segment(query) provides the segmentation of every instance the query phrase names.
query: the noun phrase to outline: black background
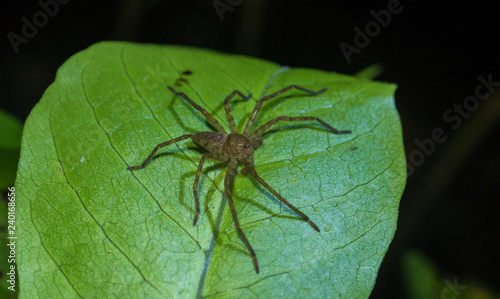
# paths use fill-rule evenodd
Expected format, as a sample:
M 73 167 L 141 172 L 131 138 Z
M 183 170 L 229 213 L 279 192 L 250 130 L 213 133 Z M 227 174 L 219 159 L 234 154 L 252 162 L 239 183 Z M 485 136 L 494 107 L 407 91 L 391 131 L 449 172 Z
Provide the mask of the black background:
M 59 12 L 25 44 L 21 44 L 16 55 L 7 35 L 11 32 L 21 35 L 22 17 L 30 19 L 41 9 L 36 1 L 1 1 L 0 108 L 24 121 L 47 87 L 54 79 L 57 68 L 72 55 L 96 42 L 106 40 L 121 40 L 149 43 L 189 45 L 254 56 L 293 67 L 307 67 L 352 74 L 375 63 L 381 63 L 385 70 L 377 80 L 397 83 L 396 102 L 402 121 L 407 155 L 419 150 L 415 140 L 430 139 L 435 128 L 442 128 L 447 136 L 446 141 L 436 147 L 414 171 L 409 178 L 401 203 L 398 231 L 382 265 L 372 298 L 406 297 L 401 276 L 401 256 L 411 248 L 420 251 L 436 264 L 441 274 L 464 281 L 472 279 L 486 288 L 499 290 L 500 280 L 497 272 L 499 247 L 498 196 L 500 156 L 499 133 L 498 93 L 484 101 L 455 129 L 443 119 L 443 113 L 474 93 L 479 83 L 478 76 L 488 77 L 490 73 L 494 81 L 500 81 L 499 57 L 500 21 L 493 2 L 479 1 L 465 5 L 414 0 L 401 1 L 402 12 L 392 15 L 389 24 L 379 32 L 360 53 L 351 55 L 352 61 L 348 64 L 338 44 L 344 42 L 353 44 L 355 26 L 363 29 L 368 22 L 375 20 L 369 11 L 387 9 L 388 1 L 350 1 L 244 0 L 231 11 L 226 11 L 221 22 L 211 0 L 203 1 L 75 1 L 59 6 Z

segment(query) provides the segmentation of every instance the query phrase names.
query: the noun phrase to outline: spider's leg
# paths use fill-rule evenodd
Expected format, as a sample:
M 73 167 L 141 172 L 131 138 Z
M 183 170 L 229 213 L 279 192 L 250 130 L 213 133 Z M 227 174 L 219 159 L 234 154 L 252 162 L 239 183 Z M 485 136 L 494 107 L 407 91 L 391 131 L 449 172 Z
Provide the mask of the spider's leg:
M 240 91 L 236 90 L 235 90 L 225 99 L 224 104 L 225 111 L 228 118 L 228 122 L 229 122 L 231 133 L 237 133 L 237 128 L 231 111 L 229 105 L 229 101 L 237 94 L 241 96 L 244 100 L 249 100 L 247 99 L 251 98 L 252 94 L 247 95 L 249 96 L 244 96 Z
M 151 160 L 154 155 L 158 150 L 158 149 L 169 145 L 186 139 L 190 138 L 195 135 L 193 134 L 186 134 L 171 140 L 161 143 L 157 145 L 156 146 L 150 154 L 142 164 L 138 166 L 131 166 L 126 169 L 131 170 L 135 170 L 144 168 L 149 161 Z
M 205 153 L 201 158 L 196 174 L 195 181 L 194 180 L 193 190 L 195 202 L 196 213 L 194 219 L 193 226 L 195 226 L 197 222 L 200 212 L 199 200 L 197 191 L 199 179 L 200 177 L 203 165 L 206 158 L 212 158 L 214 154 L 210 153 Z
M 243 162 L 246 168 L 247 173 L 248 172 L 262 185 L 274 195 L 282 202 L 286 205 L 306 221 L 317 231 L 320 232 L 320 229 L 316 226 L 312 220 L 298 209 L 290 203 L 271 187 L 259 176 L 258 175 L 255 170 L 251 165 L 244 161 Z
M 295 117 L 281 116 L 276 118 L 269 121 L 254 131 L 251 135 L 253 137 L 259 137 L 268 129 L 279 121 L 281 120 L 288 121 L 297 121 L 316 120 L 322 125 L 334 133 L 339 134 L 348 134 L 352 132 L 348 130 L 338 130 L 332 127 L 325 122 L 320 119 L 316 117 Z
M 168 85 L 168 89 L 172 91 L 175 94 L 182 97 L 183 98 L 196 109 L 201 112 L 214 127 L 221 133 L 226 134 L 225 130 L 224 129 L 218 121 L 209 113 L 203 108 L 190 99 L 185 93 L 181 92 L 177 92 L 173 87 L 169 86 Z
M 309 90 L 305 88 L 295 85 L 291 85 L 289 86 L 284 88 L 270 95 L 264 97 L 258 101 L 251 114 L 245 126 L 243 133 L 243 135 L 248 136 L 248 134 L 255 120 L 258 113 L 264 102 L 274 98 L 283 93 L 289 90 L 294 88 L 308 93 L 314 95 L 318 95 L 326 91 L 326 88 L 323 89 L 317 92 Z
M 259 273 L 259 268 L 257 258 L 255 252 L 241 229 L 232 197 L 232 193 L 230 187 L 230 183 L 236 172 L 238 161 L 237 159 L 232 158 L 229 163 L 228 169 L 225 177 L 224 184 L 225 190 L 232 215 L 235 226 L 238 233 L 241 238 L 245 244 L 251 255 L 253 260 L 255 269 L 257 274 Z

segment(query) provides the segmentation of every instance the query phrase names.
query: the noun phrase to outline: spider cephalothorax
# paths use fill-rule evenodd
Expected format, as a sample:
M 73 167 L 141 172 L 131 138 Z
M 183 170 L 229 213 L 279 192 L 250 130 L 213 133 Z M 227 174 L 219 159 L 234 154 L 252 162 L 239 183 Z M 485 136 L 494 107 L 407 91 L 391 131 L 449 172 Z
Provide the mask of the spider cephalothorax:
M 239 159 L 243 159 L 248 157 L 252 155 L 255 148 L 253 140 L 255 138 L 244 136 L 236 133 L 232 133 L 226 136 L 226 140 L 224 146 L 224 151 L 228 152 L 229 157 L 231 157 Z
M 193 225 L 196 225 L 200 211 L 197 189 L 199 180 L 204 162 L 206 158 L 229 162 L 228 168 L 224 182 L 225 191 L 237 232 L 245 244 L 252 256 L 256 272 L 259 273 L 259 266 L 255 252 L 241 229 L 232 197 L 230 183 L 236 172 L 239 161 L 244 166 L 242 173 L 246 174 L 250 173 L 255 179 L 281 201 L 311 225 L 316 231 L 320 231 L 313 221 L 290 203 L 272 188 L 256 173 L 254 166 L 253 151 L 259 148 L 263 142 L 261 135 L 273 125 L 279 121 L 296 121 L 315 120 L 336 134 L 347 134 L 352 132 L 346 130 L 340 131 L 332 127 L 317 117 L 296 117 L 280 116 L 269 121 L 250 133 L 258 113 L 263 103 L 293 88 L 306 92 L 313 95 L 317 95 L 324 92 L 326 88 L 316 92 L 295 85 L 291 85 L 260 99 L 253 110 L 241 135 L 237 131 L 236 125 L 229 106 L 229 102 L 237 93 L 247 101 L 252 95 L 245 97 L 239 90 L 235 90 L 223 101 L 231 132 L 229 135 L 216 119 L 204 109 L 195 103 L 184 93 L 175 91 L 171 86 L 167 87 L 175 94 L 182 97 L 196 109 L 202 113 L 217 130 L 217 132 L 210 131 L 193 134 L 187 134 L 157 145 L 141 165 L 128 167 L 129 170 L 143 169 L 160 148 L 189 138 L 210 152 L 202 155 L 197 171 L 193 188 L 196 210 Z

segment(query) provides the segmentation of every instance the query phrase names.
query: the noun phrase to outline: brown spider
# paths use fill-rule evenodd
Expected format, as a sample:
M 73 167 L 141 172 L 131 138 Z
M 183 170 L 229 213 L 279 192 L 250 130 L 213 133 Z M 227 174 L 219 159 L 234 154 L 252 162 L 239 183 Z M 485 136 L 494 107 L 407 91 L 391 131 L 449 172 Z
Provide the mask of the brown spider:
M 287 91 L 294 88 L 314 95 L 318 95 L 324 92 L 326 88 L 316 92 L 304 88 L 296 85 L 290 85 L 270 95 L 265 96 L 258 101 L 251 114 L 245 126 L 242 134 L 238 134 L 235 122 L 228 103 L 236 94 L 240 95 L 243 99 L 248 100 L 252 95 L 245 97 L 239 90 L 235 90 L 223 101 L 231 132 L 229 135 L 216 119 L 204 109 L 191 100 L 185 93 L 176 91 L 172 86 L 167 87 L 175 94 L 183 98 L 196 109 L 202 113 L 218 132 L 209 131 L 183 135 L 177 138 L 158 144 L 141 165 L 128 167 L 128 171 L 144 168 L 158 150 L 163 147 L 189 138 L 210 152 L 202 155 L 197 171 L 193 187 L 196 211 L 193 224 L 196 225 L 200 211 L 197 188 L 204 162 L 206 158 L 222 161 L 230 161 L 224 181 L 225 190 L 236 229 L 252 256 L 256 273 L 260 272 L 255 252 L 241 229 L 229 185 L 236 172 L 239 161 L 245 166 L 241 173 L 249 173 L 262 185 L 281 201 L 311 225 L 317 232 L 321 230 L 304 214 L 273 189 L 256 173 L 254 166 L 253 151 L 261 146 L 263 142 L 261 135 L 274 124 L 281 120 L 288 121 L 296 121 L 315 120 L 336 134 L 347 134 L 352 132 L 347 130 L 340 131 L 332 127 L 317 117 L 296 117 L 280 116 L 269 121 L 250 133 L 258 113 L 264 102 L 274 98 Z

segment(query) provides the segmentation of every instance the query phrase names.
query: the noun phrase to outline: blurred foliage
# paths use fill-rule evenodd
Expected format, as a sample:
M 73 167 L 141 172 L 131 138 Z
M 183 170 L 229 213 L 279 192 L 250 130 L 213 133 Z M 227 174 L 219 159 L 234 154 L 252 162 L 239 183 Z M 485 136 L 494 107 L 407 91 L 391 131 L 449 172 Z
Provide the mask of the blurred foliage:
M 414 299 L 426 299 L 430 298 L 453 299 L 496 299 L 500 298 L 500 293 L 495 292 L 480 284 L 474 280 L 469 278 L 460 278 L 456 276 L 448 275 L 442 275 L 432 261 L 420 253 L 415 251 L 410 251 L 404 254 L 402 263 L 404 279 L 406 287 L 407 298 Z
M 4 111 L 0 110 L 0 190 L 4 190 L 8 187 L 14 185 L 15 177 L 17 168 L 17 164 L 19 160 L 22 130 L 22 123 L 14 117 Z

